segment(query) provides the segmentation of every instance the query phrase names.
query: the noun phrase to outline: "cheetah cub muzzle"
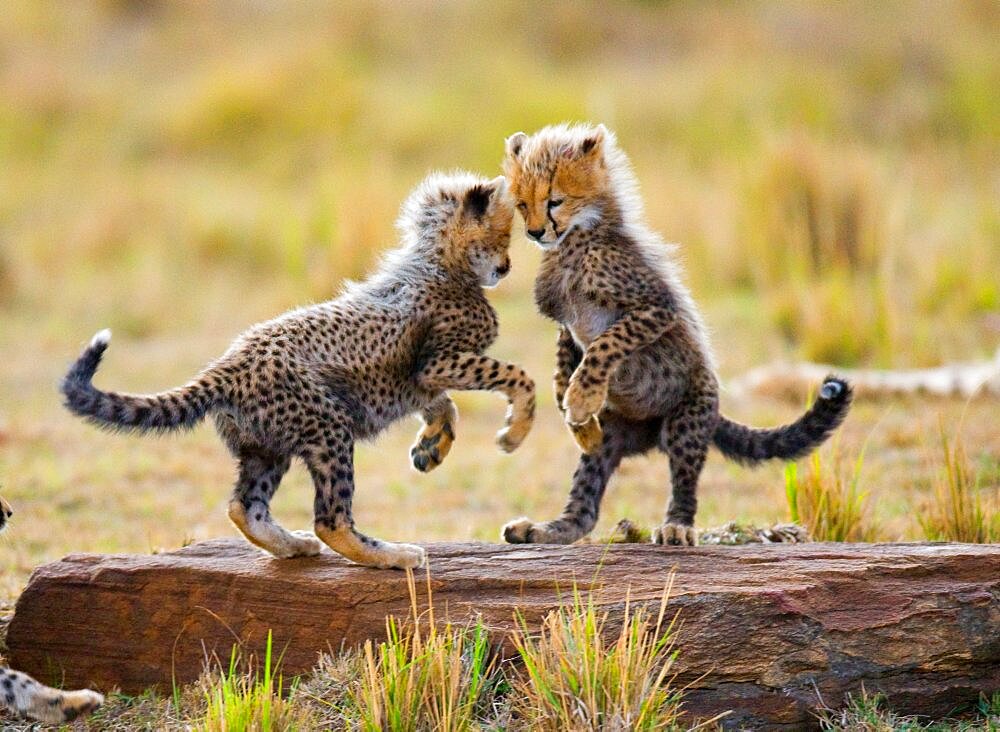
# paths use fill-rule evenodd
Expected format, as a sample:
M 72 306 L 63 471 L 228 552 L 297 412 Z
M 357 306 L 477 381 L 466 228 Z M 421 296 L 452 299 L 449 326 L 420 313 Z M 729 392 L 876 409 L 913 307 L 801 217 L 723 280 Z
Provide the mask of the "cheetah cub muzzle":
M 497 435 L 498 446 L 509 453 L 522 443 L 532 424 L 535 406 L 534 382 L 521 367 L 484 355 L 497 336 L 497 317 L 482 289 L 496 285 L 510 271 L 509 246 L 513 210 L 503 177 L 489 180 L 466 173 L 430 175 L 403 204 L 399 222 L 402 245 L 386 256 L 377 272 L 363 283 L 349 283 L 337 299 L 293 311 L 249 329 L 217 360 L 186 385 L 156 395 L 133 395 L 99 390 L 91 383 L 111 334 L 98 333 L 61 383 L 67 408 L 91 422 L 115 431 L 159 432 L 191 427 L 209 414 L 240 468 L 228 516 L 248 540 L 278 557 L 318 555 L 322 543 L 359 564 L 383 568 L 414 568 L 425 563 L 425 550 L 415 545 L 383 542 L 358 532 L 351 514 L 354 489 L 353 451 L 356 441 L 370 439 L 405 415 L 418 414 L 423 424 L 409 455 L 415 469 L 426 473 L 444 461 L 456 436 L 457 412 L 447 390 L 485 390 L 501 392 L 509 402 L 505 426 Z M 315 484 L 315 534 L 287 531 L 274 520 L 268 506 L 293 457 L 304 461 Z

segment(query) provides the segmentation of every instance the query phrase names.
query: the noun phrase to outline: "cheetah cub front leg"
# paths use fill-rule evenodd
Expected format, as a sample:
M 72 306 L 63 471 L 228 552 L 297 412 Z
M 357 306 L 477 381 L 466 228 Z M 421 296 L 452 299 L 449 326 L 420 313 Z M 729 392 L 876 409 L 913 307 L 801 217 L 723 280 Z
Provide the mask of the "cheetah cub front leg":
M 602 444 L 603 434 L 598 415 L 607 400 L 607 383 L 599 384 L 591 384 L 587 378 L 575 374 L 569 383 L 562 406 L 567 426 L 581 450 L 587 454 L 593 454 Z
M 505 426 L 497 433 L 496 440 L 498 447 L 505 452 L 512 452 L 519 447 L 530 431 L 535 414 L 535 383 L 520 366 L 499 361 L 491 357 L 469 352 L 442 350 L 430 359 L 417 379 L 423 387 L 430 389 L 454 389 L 499 391 L 507 397 L 509 405 L 505 419 Z
M 104 703 L 104 697 L 99 693 L 86 689 L 71 691 L 63 691 L 45 686 L 24 673 L 0 667 L 0 708 L 5 706 L 20 716 L 46 723 L 57 724 L 69 722 L 98 709 Z
M 603 440 L 603 431 L 596 413 L 581 424 L 574 424 L 566 414 L 566 394 L 573 376 L 583 357 L 582 352 L 575 342 L 569 329 L 563 325 L 559 331 L 557 342 L 557 365 L 553 378 L 553 384 L 556 404 L 562 414 L 571 433 L 581 450 L 586 454 L 591 454 L 599 448 Z
M 443 395 L 420 414 L 425 425 L 418 433 L 410 452 L 411 461 L 414 468 L 421 472 L 429 472 L 441 464 L 450 451 L 455 438 L 455 426 L 459 417 L 454 403 L 447 395 Z

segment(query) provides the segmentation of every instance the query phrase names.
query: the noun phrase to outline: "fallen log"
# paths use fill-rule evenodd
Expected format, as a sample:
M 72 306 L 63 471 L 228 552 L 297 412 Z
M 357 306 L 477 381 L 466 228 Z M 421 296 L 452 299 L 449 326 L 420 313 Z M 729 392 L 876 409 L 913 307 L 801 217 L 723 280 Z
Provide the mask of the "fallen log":
M 670 605 L 680 613 L 678 683 L 690 684 L 685 707 L 694 718 L 730 711 L 726 727 L 799 727 L 815 725 L 814 710 L 825 705 L 836 709 L 851 690 L 883 691 L 896 711 L 941 717 L 977 699 L 979 693 L 1000 690 L 1000 546 L 949 544 L 789 544 L 686 548 L 633 545 L 556 547 L 477 544 L 430 544 L 432 594 L 437 617 L 455 620 L 477 614 L 503 638 L 517 610 L 535 627 L 546 612 L 569 599 L 574 581 L 613 613 L 622 613 L 627 592 L 631 601 L 656 607 L 672 570 L 676 573 Z M 130 692 L 192 680 L 201 672 L 207 652 L 227 660 L 234 642 L 259 655 L 270 629 L 286 676 L 310 671 L 319 653 L 385 636 L 385 616 L 408 617 L 410 601 L 404 573 L 361 568 L 327 552 L 317 558 L 274 560 L 239 540 L 214 540 L 158 556 L 74 555 L 37 569 L 18 601 L 7 639 L 12 664 L 46 681 Z M 417 582 L 421 602 L 426 602 L 425 586 Z

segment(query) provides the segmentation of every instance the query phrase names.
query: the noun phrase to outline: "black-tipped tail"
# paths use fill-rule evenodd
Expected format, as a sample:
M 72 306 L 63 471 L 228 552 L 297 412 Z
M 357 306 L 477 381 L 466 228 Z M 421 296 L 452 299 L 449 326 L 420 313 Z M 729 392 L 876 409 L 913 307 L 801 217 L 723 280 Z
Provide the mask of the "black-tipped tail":
M 182 387 L 155 395 L 135 395 L 101 391 L 91 383 L 110 340 L 110 331 L 105 330 L 95 335 L 88 346 L 68 371 L 61 384 L 65 407 L 73 413 L 102 428 L 119 431 L 162 431 L 192 427 L 203 418 L 216 401 L 217 389 L 211 379 L 204 375 L 200 378 Z
M 837 377 L 829 376 L 824 380 L 815 403 L 796 421 L 786 426 L 770 429 L 756 429 L 739 424 L 722 417 L 713 438 L 715 445 L 726 457 L 745 464 L 753 464 L 772 459 L 794 460 L 808 454 L 828 438 L 831 433 L 842 423 L 848 412 L 853 398 L 853 392 L 848 382 Z

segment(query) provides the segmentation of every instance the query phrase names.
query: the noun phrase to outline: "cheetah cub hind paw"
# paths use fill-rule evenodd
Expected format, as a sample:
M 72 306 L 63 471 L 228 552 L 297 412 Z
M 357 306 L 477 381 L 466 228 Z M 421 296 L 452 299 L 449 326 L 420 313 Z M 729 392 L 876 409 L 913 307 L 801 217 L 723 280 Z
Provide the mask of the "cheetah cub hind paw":
M 318 556 L 321 553 L 323 544 L 316 536 L 313 532 L 302 530 L 290 531 L 291 537 L 295 540 L 289 544 L 289 553 L 285 558 Z
M 507 543 L 514 544 L 531 543 L 531 533 L 535 523 L 525 516 L 511 521 L 504 525 L 501 531 L 502 537 Z
M 570 544 L 580 538 L 581 533 L 573 527 L 568 527 L 559 521 L 543 522 L 535 522 L 524 516 L 507 523 L 502 530 L 502 537 L 507 543 L 516 544 Z
M 381 569 L 415 569 L 423 567 L 426 563 L 427 553 L 421 546 L 403 543 L 385 543 L 383 550 L 375 561 L 375 566 Z
M 685 525 L 677 523 L 669 522 L 659 527 L 654 531 L 653 538 L 653 543 L 662 545 L 679 546 L 698 546 L 697 532 L 693 526 Z

